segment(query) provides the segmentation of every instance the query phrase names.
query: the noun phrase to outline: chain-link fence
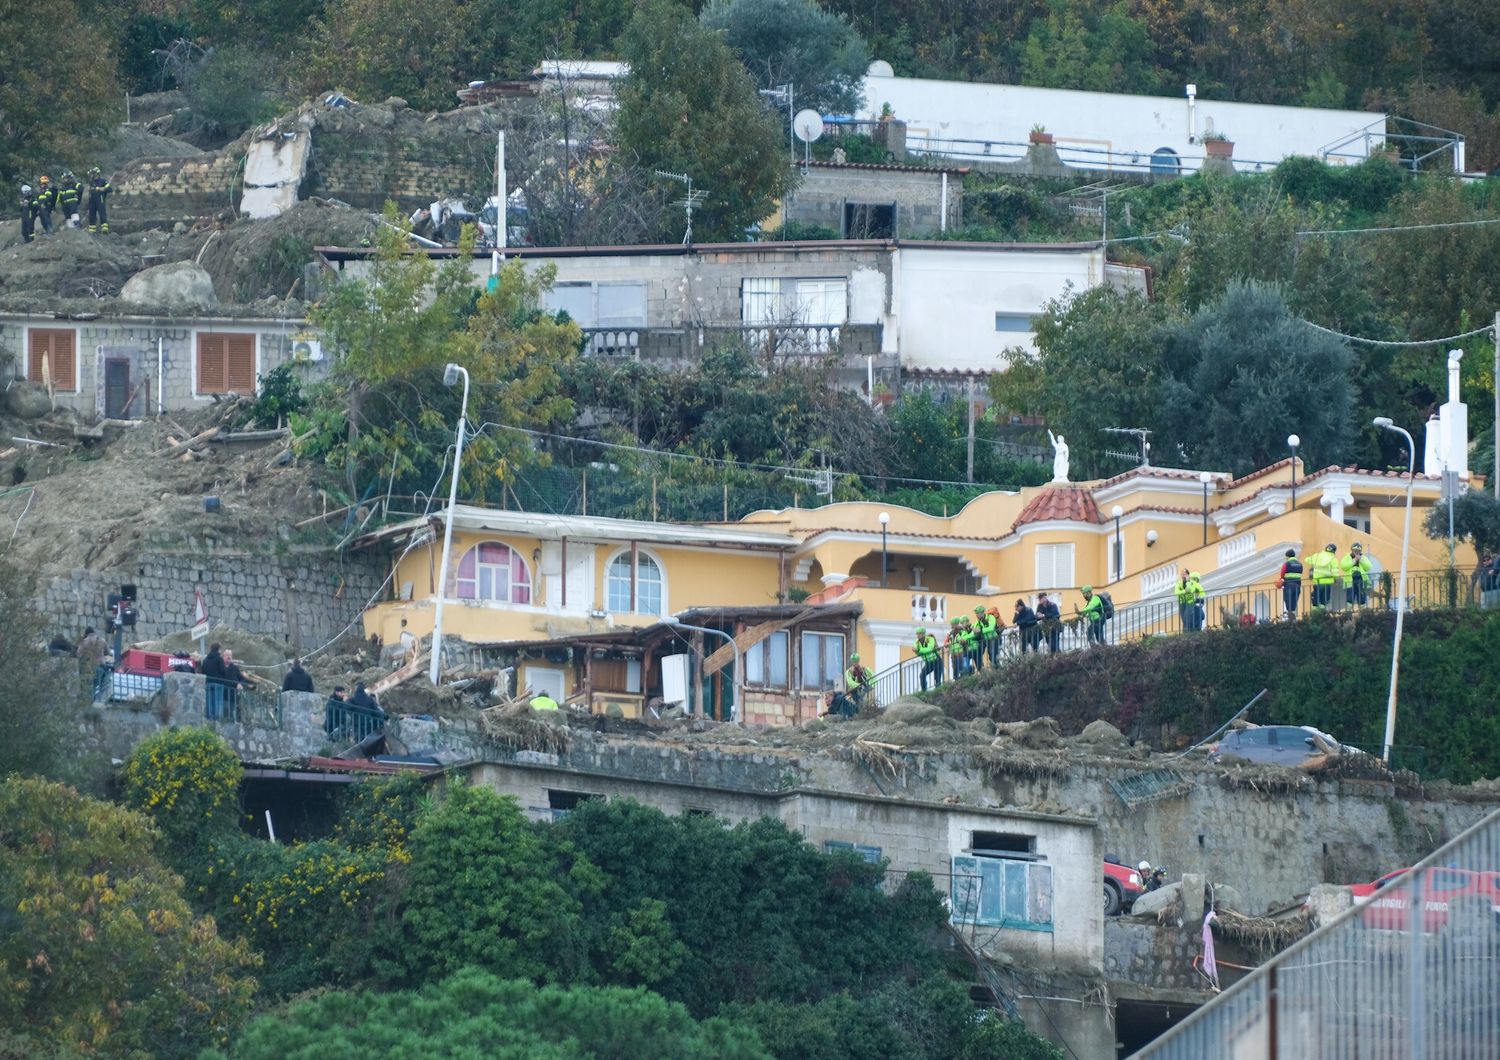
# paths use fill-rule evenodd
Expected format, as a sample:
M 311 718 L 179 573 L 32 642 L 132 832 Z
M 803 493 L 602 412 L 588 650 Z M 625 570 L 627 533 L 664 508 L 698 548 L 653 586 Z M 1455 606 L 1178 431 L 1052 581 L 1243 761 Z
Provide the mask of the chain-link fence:
M 1201 1060 L 1208 1057 L 1277 1058 L 1281 1060 L 1465 1060 L 1500 1056 L 1500 869 L 1500 814 L 1498 810 L 1414 867 L 1353 888 L 1353 907 L 1253 972 L 1136 1055 L 1151 1060 Z

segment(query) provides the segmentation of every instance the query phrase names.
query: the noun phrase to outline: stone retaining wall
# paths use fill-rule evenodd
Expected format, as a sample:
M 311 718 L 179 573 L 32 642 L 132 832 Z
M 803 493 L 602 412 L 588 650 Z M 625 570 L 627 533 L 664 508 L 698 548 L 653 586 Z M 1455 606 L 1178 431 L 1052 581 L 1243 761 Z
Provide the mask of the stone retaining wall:
M 126 641 L 148 640 L 189 629 L 193 625 L 196 587 L 203 590 L 213 626 L 230 628 L 286 643 L 289 653 L 316 647 L 331 639 L 359 616 L 365 604 L 380 588 L 387 572 L 379 559 L 347 555 L 335 563 L 325 550 L 291 550 L 282 554 L 145 550 L 134 570 L 104 571 L 77 570 L 48 582 L 36 595 L 36 605 L 49 629 L 76 638 L 86 626 L 103 627 L 106 596 L 127 581 L 137 586 L 139 622 Z

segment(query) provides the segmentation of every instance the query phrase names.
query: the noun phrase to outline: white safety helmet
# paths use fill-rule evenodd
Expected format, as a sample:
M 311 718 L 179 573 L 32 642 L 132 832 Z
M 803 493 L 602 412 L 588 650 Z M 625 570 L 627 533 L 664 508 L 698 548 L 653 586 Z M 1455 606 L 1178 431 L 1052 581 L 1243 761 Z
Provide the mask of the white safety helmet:
M 23 184 L 21 188 L 21 194 L 31 194 L 32 190 L 31 186 L 28 184 Z
M 1149 861 L 1143 860 L 1138 864 L 1138 871 L 1142 873 L 1150 872 L 1151 866 Z

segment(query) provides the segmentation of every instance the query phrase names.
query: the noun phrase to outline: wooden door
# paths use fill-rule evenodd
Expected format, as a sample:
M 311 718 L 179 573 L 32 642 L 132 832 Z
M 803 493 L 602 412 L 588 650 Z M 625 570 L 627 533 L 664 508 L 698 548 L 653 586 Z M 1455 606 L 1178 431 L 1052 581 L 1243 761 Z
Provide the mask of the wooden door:
M 106 360 L 104 381 L 105 393 L 105 418 L 127 419 L 131 394 L 130 365 L 128 360 L 120 358 L 111 358 Z

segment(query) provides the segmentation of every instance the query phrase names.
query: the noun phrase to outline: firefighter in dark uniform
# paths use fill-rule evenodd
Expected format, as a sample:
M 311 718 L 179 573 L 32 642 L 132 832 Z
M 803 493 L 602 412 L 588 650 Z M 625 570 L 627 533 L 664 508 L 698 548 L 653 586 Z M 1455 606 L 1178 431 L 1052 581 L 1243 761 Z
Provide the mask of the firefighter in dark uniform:
M 99 168 L 95 166 L 89 170 L 88 197 L 87 207 L 89 232 L 109 233 L 109 227 L 107 209 L 107 196 L 112 192 L 112 185 L 108 178 L 103 177 Z
M 21 218 L 21 228 L 23 243 L 31 243 L 34 239 L 35 220 L 37 209 L 30 184 L 22 184 L 20 191 L 19 205 Z
M 1285 554 L 1285 561 L 1280 570 L 1277 582 L 1283 593 L 1284 610 L 1287 618 L 1295 619 L 1297 615 L 1304 568 L 1294 549 L 1288 549 Z
M 76 228 L 81 227 L 79 215 L 81 200 L 81 186 L 71 171 L 63 171 L 57 190 L 57 205 L 62 216 L 69 226 Z
M 39 185 L 33 201 L 35 214 L 40 220 L 43 234 L 52 234 L 52 211 L 56 203 L 56 189 L 51 185 L 49 176 L 44 174 L 39 177 Z

